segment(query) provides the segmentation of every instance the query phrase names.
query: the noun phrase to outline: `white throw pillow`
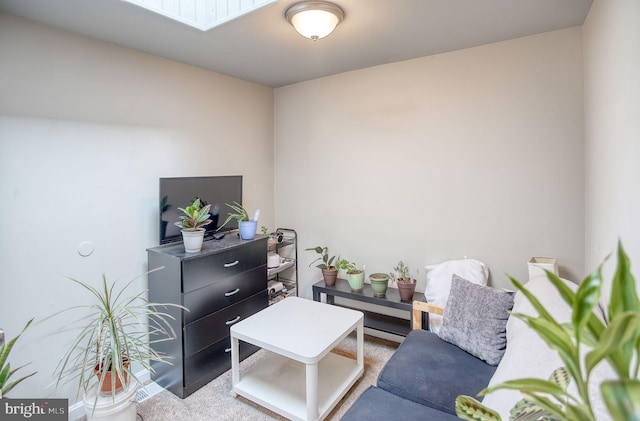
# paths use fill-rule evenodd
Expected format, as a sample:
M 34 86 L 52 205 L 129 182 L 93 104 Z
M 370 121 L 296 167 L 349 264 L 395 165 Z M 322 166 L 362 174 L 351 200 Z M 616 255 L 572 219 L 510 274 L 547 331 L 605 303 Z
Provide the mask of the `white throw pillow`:
M 473 259 L 461 259 L 459 260 L 450 260 L 437 264 L 425 266 L 426 274 L 426 282 L 425 297 L 427 302 L 442 306 L 445 306 L 449 297 L 453 273 L 475 284 L 482 285 L 487 285 L 489 270 L 483 262 Z M 438 333 L 442 324 L 442 316 L 434 315 L 429 315 L 429 326 L 432 332 Z

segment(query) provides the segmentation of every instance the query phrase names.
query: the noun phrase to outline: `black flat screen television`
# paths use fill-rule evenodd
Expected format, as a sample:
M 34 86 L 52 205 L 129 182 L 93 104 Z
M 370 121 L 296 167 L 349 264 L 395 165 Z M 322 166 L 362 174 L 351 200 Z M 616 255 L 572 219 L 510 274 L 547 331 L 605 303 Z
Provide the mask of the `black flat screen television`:
M 235 202 L 242 203 L 242 176 L 205 176 L 201 177 L 190 177 L 160 178 L 159 184 L 160 190 L 160 221 L 159 232 L 160 244 L 164 244 L 182 241 L 181 230 L 175 223 L 179 221 L 180 212 L 177 208 L 184 208 L 192 203 L 197 197 L 205 204 L 211 204 L 211 223 L 204 227 L 206 231 L 205 236 L 212 235 L 226 219 L 228 214 L 231 209 L 225 204 Z M 233 220 L 219 230 L 222 232 L 237 229 L 237 222 Z

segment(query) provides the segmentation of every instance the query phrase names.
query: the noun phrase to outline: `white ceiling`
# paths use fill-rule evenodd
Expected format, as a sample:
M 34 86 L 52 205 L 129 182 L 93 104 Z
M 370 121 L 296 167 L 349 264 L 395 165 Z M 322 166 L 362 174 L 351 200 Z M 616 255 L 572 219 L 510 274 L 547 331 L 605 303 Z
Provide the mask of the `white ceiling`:
M 345 19 L 330 36 L 315 42 L 299 36 L 284 18 L 284 11 L 299 0 L 281 0 L 205 32 L 167 18 L 121 0 L 0 0 L 1 11 L 129 48 L 163 57 L 272 87 L 276 87 L 352 70 L 486 44 L 583 24 L 593 0 L 332 0 L 345 10 Z

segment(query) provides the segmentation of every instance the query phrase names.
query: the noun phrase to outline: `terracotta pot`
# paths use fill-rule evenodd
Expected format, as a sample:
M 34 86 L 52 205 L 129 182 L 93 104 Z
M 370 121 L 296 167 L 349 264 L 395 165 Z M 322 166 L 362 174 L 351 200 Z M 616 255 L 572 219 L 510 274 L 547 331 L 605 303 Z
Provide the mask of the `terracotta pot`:
M 123 389 L 123 385 L 120 379 L 114 371 L 108 371 L 104 373 L 101 370 L 101 364 L 97 364 L 94 368 L 94 372 L 98 378 L 99 382 L 103 374 L 105 375 L 104 381 L 100 390 L 104 394 L 112 394 L 112 376 L 116 376 L 115 380 L 116 392 Z M 125 384 L 129 383 L 128 382 L 128 373 L 125 371 L 124 376 Z M 128 369 L 129 365 L 129 361 L 124 362 L 124 366 Z
M 331 286 L 335 285 L 338 273 L 338 270 L 334 267 L 329 268 L 331 269 L 322 269 L 322 272 L 324 280 L 326 286 Z
M 411 283 L 402 283 L 398 282 L 397 285 L 398 291 L 400 295 L 400 297 L 402 301 L 411 301 L 413 297 L 413 295 L 415 291 L 416 284 L 415 282 Z

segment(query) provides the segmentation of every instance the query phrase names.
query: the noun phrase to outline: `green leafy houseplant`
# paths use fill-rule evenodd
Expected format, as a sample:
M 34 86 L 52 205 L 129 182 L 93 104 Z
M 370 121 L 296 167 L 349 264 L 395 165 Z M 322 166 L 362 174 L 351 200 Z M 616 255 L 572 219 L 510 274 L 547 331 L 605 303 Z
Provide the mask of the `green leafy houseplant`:
M 25 365 L 12 369 L 10 363 L 8 362 L 8 358 L 11 351 L 16 342 L 19 338 L 32 323 L 33 319 L 31 319 L 26 324 L 20 333 L 8 342 L 4 342 L 0 343 L 0 400 L 11 390 L 17 385 L 26 379 L 36 374 L 35 372 L 20 378 L 15 379 L 11 379 L 16 372 L 25 366 Z
M 177 208 L 184 214 L 179 216 L 180 221 L 174 223 L 175 225 L 186 231 L 194 231 L 202 229 L 202 227 L 212 222 L 209 218 L 210 216 L 209 212 L 212 205 L 202 205 L 200 199 L 196 199 L 193 203 L 185 208 Z
M 321 262 L 315 266 L 321 270 L 325 270 L 336 267 L 332 264 L 336 258 L 336 256 L 329 257 L 328 247 L 317 246 L 315 247 L 305 249 L 305 251 L 315 251 L 320 256 L 310 263 L 309 267 L 319 261 Z
M 336 266 L 339 270 L 344 270 L 347 275 L 352 274 L 358 274 L 363 272 L 363 270 L 358 268 L 355 262 L 352 262 L 348 260 L 339 258 L 337 263 Z
M 223 227 L 232 220 L 236 220 L 239 222 L 245 222 L 250 220 L 248 213 L 244 207 L 240 204 L 234 201 L 233 204 L 225 204 L 233 210 L 233 212 L 229 212 L 228 216 L 224 222 L 218 229 Z
M 321 261 L 315 266 L 322 270 L 323 277 L 326 286 L 331 286 L 335 285 L 337 278 L 338 270 L 334 264 L 335 259 L 336 261 L 336 256 L 329 256 L 328 247 L 318 246 L 314 247 L 305 249 L 305 251 L 313 251 L 320 255 L 320 256 L 310 263 L 309 266 L 310 268 L 315 262 Z
M 362 291 L 364 284 L 364 269 L 359 269 L 356 263 L 348 260 L 339 258 L 336 267 L 339 270 L 344 270 L 347 276 L 347 280 L 350 286 L 353 291 Z
M 142 386 L 142 381 L 133 373 L 131 364 L 136 363 L 153 373 L 150 361 L 169 363 L 168 357 L 152 349 L 151 344 L 174 339 L 176 334 L 168 321 L 174 317 L 159 309 L 171 306 L 185 308 L 174 304 L 161 304 L 148 302 L 145 297 L 147 290 L 127 295 L 128 289 L 137 278 L 132 279 L 119 288 L 118 282 L 109 283 L 103 273 L 100 286 L 95 288 L 84 282 L 72 278 L 68 279 L 91 293 L 95 300 L 94 303 L 67 308 L 49 317 L 50 318 L 71 311 L 84 310 L 66 330 L 78 331 L 70 346 L 60 359 L 54 371 L 56 385 L 77 381 L 77 394 L 88 390 L 92 383 L 94 373 L 99 376 L 97 390 L 109 389 L 114 399 L 117 391 L 117 384 L 128 385 L 131 378 Z
M 250 218 L 245 208 L 240 204 L 234 201 L 233 204 L 226 204 L 234 211 L 229 213 L 227 218 L 218 230 L 225 226 L 230 220 L 238 220 L 239 235 L 242 240 L 252 240 L 256 235 L 259 210 L 256 213 L 254 220 Z
M 532 412 L 556 420 L 595 420 L 588 389 L 590 377 L 595 367 L 604 361 L 609 362 L 617 377 L 603 382 L 598 387 L 612 419 L 619 421 L 640 420 L 640 382 L 638 375 L 640 368 L 640 300 L 637 294 L 635 280 L 630 269 L 630 262 L 620 241 L 617 250 L 617 267 L 612 281 L 610 299 L 604 321 L 596 312 L 602 285 L 602 264 L 582 282 L 575 293 L 557 276 L 547 270 L 547 277 L 572 309 L 571 323 L 559 324 L 532 294 L 512 277 L 511 280 L 531 303 L 538 313 L 538 318 L 516 313 L 512 315 L 521 319 L 541 337 L 551 349 L 557 352 L 564 365 L 559 371 L 566 373 L 566 381 L 556 378 L 546 381 L 534 378 L 528 378 L 508 381 L 483 390 L 480 394 L 484 395 L 500 389 L 520 390 L 526 396 L 512 411 L 511 418 L 516 419 Z M 459 417 L 468 420 L 500 420 L 500 415 L 467 396 L 459 396 L 456 401 L 456 411 Z M 566 386 L 570 380 L 576 384 L 577 395 L 567 392 Z

